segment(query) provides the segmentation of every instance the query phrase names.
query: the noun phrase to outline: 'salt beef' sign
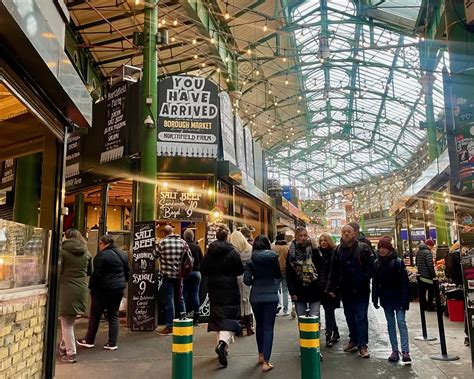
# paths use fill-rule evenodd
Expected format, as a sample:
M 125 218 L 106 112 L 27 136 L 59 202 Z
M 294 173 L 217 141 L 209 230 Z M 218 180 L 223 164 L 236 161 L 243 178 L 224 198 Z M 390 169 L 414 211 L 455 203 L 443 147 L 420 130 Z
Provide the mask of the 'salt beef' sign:
M 202 193 L 195 192 L 190 190 L 186 191 L 172 189 L 160 187 L 159 190 L 159 198 L 158 202 L 159 210 L 159 220 L 175 220 L 198 221 L 204 221 L 204 216 L 203 212 L 204 206 L 204 197 Z
M 215 84 L 203 78 L 184 76 L 173 76 L 159 82 L 159 108 L 157 154 L 161 156 L 179 156 L 209 158 L 216 158 L 218 149 L 218 92 Z
M 155 258 L 154 254 L 155 246 L 155 221 L 149 222 L 136 222 L 134 226 L 132 254 L 131 300 L 132 304 L 131 308 L 132 330 L 152 331 L 156 328 L 155 305 L 155 297 L 156 285 L 154 273 L 155 271 Z

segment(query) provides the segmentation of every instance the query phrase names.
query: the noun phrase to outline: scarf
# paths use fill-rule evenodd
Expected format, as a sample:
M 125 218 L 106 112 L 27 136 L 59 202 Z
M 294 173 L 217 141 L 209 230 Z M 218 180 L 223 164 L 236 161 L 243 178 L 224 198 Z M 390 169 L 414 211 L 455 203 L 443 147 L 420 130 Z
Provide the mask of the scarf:
M 303 286 L 307 286 L 318 279 L 318 275 L 315 267 L 312 260 L 312 246 L 310 242 L 306 244 L 297 246 L 295 240 L 290 244 L 289 251 L 289 261 L 292 267 L 303 282 Z

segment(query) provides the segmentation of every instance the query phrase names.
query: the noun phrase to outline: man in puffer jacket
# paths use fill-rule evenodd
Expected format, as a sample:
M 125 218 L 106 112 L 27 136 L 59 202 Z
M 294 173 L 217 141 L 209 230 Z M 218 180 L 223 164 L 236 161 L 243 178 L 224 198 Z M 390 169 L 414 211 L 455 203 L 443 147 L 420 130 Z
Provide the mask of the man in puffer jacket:
M 435 244 L 433 240 L 429 239 L 419 245 L 419 249 L 416 258 L 416 263 L 418 274 L 420 277 L 419 285 L 420 301 L 424 310 L 431 311 L 435 311 L 434 298 L 434 289 L 433 280 L 436 276 L 434 266 L 432 250 L 434 249 Z M 428 293 L 428 299 L 426 299 L 426 293 Z

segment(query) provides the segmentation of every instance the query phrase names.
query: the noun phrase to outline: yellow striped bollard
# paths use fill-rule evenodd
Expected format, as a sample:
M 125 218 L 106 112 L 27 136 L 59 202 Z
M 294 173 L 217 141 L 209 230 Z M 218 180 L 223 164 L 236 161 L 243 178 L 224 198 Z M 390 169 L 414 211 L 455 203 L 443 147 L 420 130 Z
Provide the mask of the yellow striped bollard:
M 192 355 L 193 347 L 193 319 L 173 319 L 173 332 L 172 355 L 172 379 L 192 379 L 192 367 L 193 359 Z
M 313 316 L 299 316 L 298 320 L 299 324 L 300 343 L 301 361 L 301 379 L 321 379 L 320 354 L 320 340 L 319 321 L 319 317 Z

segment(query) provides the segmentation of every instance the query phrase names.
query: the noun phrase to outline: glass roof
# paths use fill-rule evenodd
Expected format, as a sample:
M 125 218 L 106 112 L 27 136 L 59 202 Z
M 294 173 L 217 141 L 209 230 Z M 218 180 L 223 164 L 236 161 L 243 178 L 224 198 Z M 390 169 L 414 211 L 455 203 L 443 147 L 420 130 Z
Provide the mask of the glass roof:
M 373 23 L 360 15 L 353 2 L 346 0 L 327 0 L 327 9 L 324 5 L 326 1 L 312 0 L 304 3 L 294 10 L 293 18 L 300 28 L 294 32 L 299 58 L 300 72 L 304 80 L 304 90 L 308 111 L 308 129 L 306 135 L 290 144 L 280 145 L 273 150 L 270 166 L 278 167 L 278 176 L 281 181 L 303 186 L 309 185 L 319 192 L 341 186 L 352 185 L 403 168 L 411 161 L 420 142 L 426 140 L 426 132 L 419 127 L 420 121 L 425 121 L 425 108 L 421 85 L 418 80 L 421 74 L 419 60 L 418 41 L 415 37 L 398 33 L 392 28 L 384 28 L 376 19 Z M 416 7 L 421 1 L 383 1 L 384 18 L 390 12 L 395 17 L 416 18 Z M 436 115 L 440 112 L 443 104 L 441 73 L 440 67 L 437 71 L 433 95 Z M 402 9 L 401 3 L 408 6 Z M 379 9 L 371 8 L 375 13 Z

